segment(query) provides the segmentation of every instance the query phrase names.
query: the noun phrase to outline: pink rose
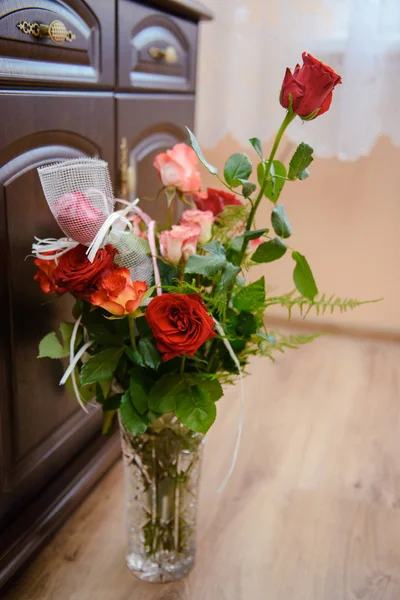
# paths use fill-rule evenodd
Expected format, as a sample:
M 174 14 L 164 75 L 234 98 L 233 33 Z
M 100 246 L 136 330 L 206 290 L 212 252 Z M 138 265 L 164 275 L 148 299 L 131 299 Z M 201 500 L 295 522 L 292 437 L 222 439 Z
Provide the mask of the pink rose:
M 144 239 L 148 240 L 148 235 L 146 231 L 142 230 L 140 226 L 142 220 L 138 215 L 134 216 L 132 220 L 133 226 L 133 233 L 137 236 Z
M 164 258 L 174 264 L 178 264 L 182 257 L 186 260 L 192 254 L 196 253 L 197 242 L 200 232 L 200 226 L 193 226 L 181 225 L 179 226 L 173 226 L 171 230 L 166 230 L 160 233 L 159 237 L 161 254 Z
M 67 236 L 84 245 L 90 244 L 98 231 L 107 218 L 102 212 L 92 205 L 86 195 L 77 191 L 65 194 L 58 198 L 54 206 L 54 210 L 58 224 Z
M 159 175 L 163 185 L 167 187 L 171 186 L 176 188 L 183 193 L 191 193 L 199 191 L 201 185 L 200 174 L 197 169 L 198 163 L 198 159 L 193 149 L 182 143 L 175 145 L 172 149 L 168 150 L 164 153 L 158 154 L 155 159 L 153 165 L 159 171 Z
M 190 210 L 185 210 L 181 217 L 181 225 L 185 225 L 189 226 L 196 225 L 200 227 L 200 233 L 197 241 L 201 244 L 205 244 L 211 239 L 212 231 L 212 225 L 214 221 L 214 217 L 212 211 Z
M 198 209 L 204 211 L 211 211 L 216 217 L 224 210 L 226 206 L 237 205 L 241 205 L 241 203 L 234 194 L 222 190 L 211 188 L 207 188 L 207 192 L 204 192 L 194 195 L 193 198 Z

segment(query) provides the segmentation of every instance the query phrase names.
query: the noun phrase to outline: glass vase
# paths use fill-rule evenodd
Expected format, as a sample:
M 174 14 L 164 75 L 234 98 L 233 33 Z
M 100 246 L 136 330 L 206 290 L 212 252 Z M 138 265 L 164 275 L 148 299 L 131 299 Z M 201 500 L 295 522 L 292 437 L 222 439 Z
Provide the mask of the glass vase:
M 153 423 L 143 435 L 132 436 L 120 420 L 125 481 L 128 547 L 126 558 L 128 567 L 139 579 L 156 583 L 167 582 L 180 579 L 187 575 L 194 566 L 196 545 L 196 519 L 202 451 L 204 435 L 186 429 L 173 414 L 167 414 Z

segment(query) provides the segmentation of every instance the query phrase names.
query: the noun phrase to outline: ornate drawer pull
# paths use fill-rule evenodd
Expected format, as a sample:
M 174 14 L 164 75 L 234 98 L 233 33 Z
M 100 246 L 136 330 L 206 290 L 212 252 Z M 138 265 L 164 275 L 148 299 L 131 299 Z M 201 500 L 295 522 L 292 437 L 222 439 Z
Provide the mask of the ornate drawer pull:
M 75 40 L 76 36 L 72 31 L 68 31 L 67 28 L 62 21 L 55 20 L 48 25 L 25 21 L 19 22 L 16 26 L 23 33 L 37 37 L 44 38 L 50 38 L 54 43 L 71 42 Z
M 174 46 L 169 46 L 165 49 L 154 47 L 150 47 L 148 51 L 151 56 L 159 60 L 164 60 L 168 64 L 174 64 L 178 62 L 178 54 Z

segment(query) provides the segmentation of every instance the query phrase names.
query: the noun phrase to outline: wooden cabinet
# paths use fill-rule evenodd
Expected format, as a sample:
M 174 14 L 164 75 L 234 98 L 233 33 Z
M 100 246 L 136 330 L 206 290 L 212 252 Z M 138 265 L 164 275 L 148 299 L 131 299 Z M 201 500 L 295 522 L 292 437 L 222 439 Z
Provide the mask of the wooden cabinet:
M 137 194 L 143 197 L 156 196 L 159 186 L 152 164 L 156 154 L 186 138 L 184 126 L 193 127 L 196 49 L 198 20 L 209 15 L 193 0 L 167 0 L 160 2 L 137 3 L 131 0 L 3 0 L 0 5 L 0 311 L 0 587 L 4 584 L 48 538 L 119 455 L 119 434 L 105 438 L 100 435 L 101 416 L 94 406 L 86 416 L 59 383 L 64 368 L 60 361 L 36 360 L 38 342 L 44 334 L 56 328 L 61 320 L 71 320 L 71 299 L 50 300 L 43 295 L 33 277 L 35 270 L 32 259 L 26 260 L 34 236 L 47 237 L 61 235 L 43 196 L 36 168 L 53 161 L 82 156 L 99 156 L 108 162 L 115 192 L 119 191 L 120 145 L 126 143 L 129 164 L 134 170 Z M 71 39 L 57 42 L 50 37 L 39 37 L 18 27 L 19 23 L 49 25 L 61 20 Z M 164 50 L 174 44 L 178 61 L 168 65 L 148 51 L 154 47 Z M 142 207 L 160 221 L 165 219 L 165 204 L 143 200 Z

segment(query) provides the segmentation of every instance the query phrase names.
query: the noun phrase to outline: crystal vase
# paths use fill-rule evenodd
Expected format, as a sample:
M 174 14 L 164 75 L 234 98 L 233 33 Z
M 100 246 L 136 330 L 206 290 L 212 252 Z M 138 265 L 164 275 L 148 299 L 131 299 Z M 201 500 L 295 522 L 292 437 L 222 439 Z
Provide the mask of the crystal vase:
M 202 451 L 204 435 L 186 429 L 173 414 L 168 414 L 154 422 L 144 434 L 133 437 L 120 421 L 125 480 L 128 547 L 126 558 L 129 569 L 140 579 L 150 582 L 158 583 L 178 580 L 187 575 L 194 566 L 196 545 L 196 518 Z

